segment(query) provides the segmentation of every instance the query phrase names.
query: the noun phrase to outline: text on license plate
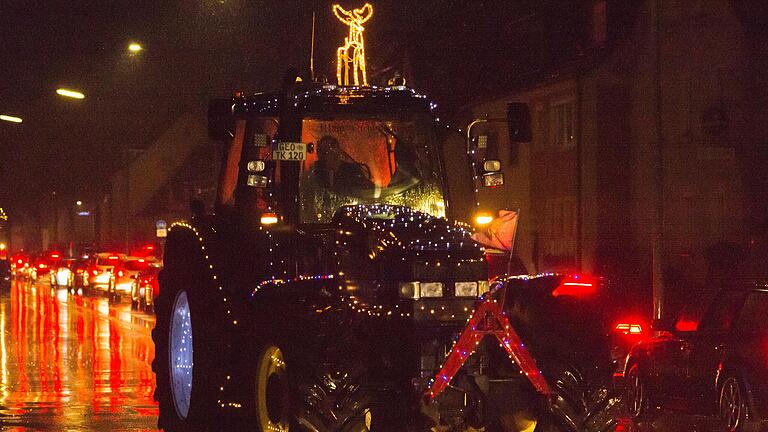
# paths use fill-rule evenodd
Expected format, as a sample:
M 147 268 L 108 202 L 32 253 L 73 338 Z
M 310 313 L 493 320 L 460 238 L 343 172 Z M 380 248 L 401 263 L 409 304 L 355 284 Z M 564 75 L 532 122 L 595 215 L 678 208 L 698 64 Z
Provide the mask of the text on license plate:
M 278 142 L 273 149 L 272 155 L 273 160 L 296 161 L 306 160 L 306 144 L 302 143 L 286 142 Z

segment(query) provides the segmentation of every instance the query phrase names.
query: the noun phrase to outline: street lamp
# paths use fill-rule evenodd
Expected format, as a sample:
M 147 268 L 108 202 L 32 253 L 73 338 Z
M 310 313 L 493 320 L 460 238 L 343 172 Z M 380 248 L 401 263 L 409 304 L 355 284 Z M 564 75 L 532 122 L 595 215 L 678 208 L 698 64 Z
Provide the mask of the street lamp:
M 82 93 L 77 91 L 61 88 L 57 89 L 55 92 L 61 96 L 77 99 L 84 99 L 85 95 Z
M 23 119 L 19 117 L 2 114 L 1 116 L 0 114 L 0 120 L 9 122 L 18 123 L 22 123 Z
M 143 50 L 143 47 L 139 44 L 134 42 L 129 44 L 128 49 L 131 53 L 135 54 Z
M 81 200 L 77 200 L 79 201 L 76 201 L 76 205 L 78 206 L 82 206 L 83 202 Z

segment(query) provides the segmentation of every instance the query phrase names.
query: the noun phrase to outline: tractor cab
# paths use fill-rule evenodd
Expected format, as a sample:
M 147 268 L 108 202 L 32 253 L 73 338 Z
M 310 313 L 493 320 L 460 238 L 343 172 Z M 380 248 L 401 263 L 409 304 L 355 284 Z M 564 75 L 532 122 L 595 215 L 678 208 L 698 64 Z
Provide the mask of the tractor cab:
M 239 94 L 233 99 L 212 101 L 209 113 L 209 132 L 214 139 L 230 139 L 218 197 L 218 206 L 236 208 L 247 214 L 259 216 L 264 224 L 321 224 L 330 222 L 335 212 L 343 206 L 365 204 L 384 204 L 402 206 L 440 218 L 447 216 L 449 187 L 446 181 L 443 145 L 450 133 L 435 117 L 434 106 L 423 96 L 404 86 L 363 88 L 313 84 L 297 87 L 285 95 L 261 94 L 246 97 Z M 462 137 L 454 133 L 459 143 Z

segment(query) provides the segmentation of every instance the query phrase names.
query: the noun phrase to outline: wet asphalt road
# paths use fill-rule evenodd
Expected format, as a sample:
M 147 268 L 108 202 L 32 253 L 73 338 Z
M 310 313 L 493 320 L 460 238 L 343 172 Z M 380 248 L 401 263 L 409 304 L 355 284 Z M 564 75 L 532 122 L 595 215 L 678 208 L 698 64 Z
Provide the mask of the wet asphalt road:
M 131 311 L 128 303 L 110 305 L 105 297 L 70 296 L 65 290 L 54 290 L 48 284 L 14 281 L 10 291 L 0 290 L 0 431 L 156 431 L 157 406 L 153 399 L 154 376 L 150 367 L 155 351 L 150 335 L 155 319 L 150 315 Z M 613 399 L 607 410 L 594 417 L 586 428 L 588 432 L 704 432 L 721 430 L 712 418 L 688 416 L 672 412 L 661 413 L 654 421 L 635 425 L 627 417 L 620 401 Z
M 154 351 L 151 335 L 154 319 L 148 315 L 132 312 L 129 304 L 109 305 L 106 298 L 67 295 L 66 290 L 52 290 L 48 284 L 13 281 L 10 292 L 3 290 L 0 294 L 0 429 L 7 431 L 49 430 L 62 431 L 139 431 L 156 430 L 157 406 L 153 400 L 154 378 L 151 368 Z

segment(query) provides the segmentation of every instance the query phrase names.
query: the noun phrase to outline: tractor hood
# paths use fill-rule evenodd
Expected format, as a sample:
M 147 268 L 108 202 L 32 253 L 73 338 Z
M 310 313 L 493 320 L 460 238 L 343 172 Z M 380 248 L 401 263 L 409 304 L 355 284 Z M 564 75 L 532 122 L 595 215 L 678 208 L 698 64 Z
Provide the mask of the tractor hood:
M 483 247 L 473 240 L 468 226 L 413 210 L 407 207 L 387 205 L 357 205 L 340 207 L 333 220 L 339 228 L 339 234 L 354 245 L 361 259 L 376 267 L 380 278 L 454 280 L 484 280 L 488 277 Z

